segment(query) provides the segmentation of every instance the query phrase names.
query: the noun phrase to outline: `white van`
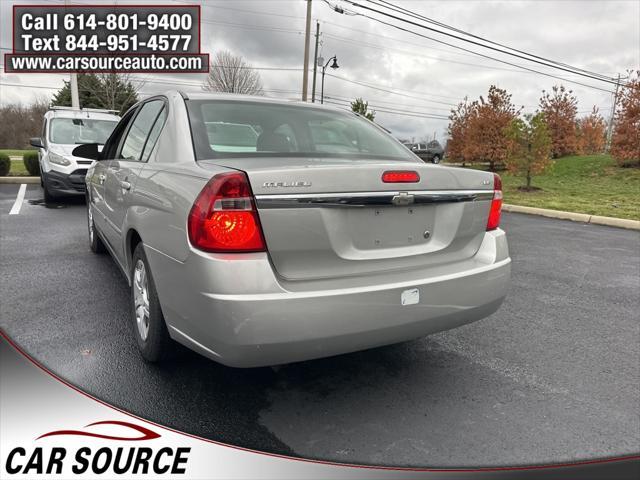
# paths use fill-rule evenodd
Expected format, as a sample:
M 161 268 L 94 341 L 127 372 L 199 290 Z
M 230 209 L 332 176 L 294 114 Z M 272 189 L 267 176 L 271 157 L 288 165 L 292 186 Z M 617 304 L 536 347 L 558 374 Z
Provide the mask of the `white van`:
M 92 161 L 72 156 L 72 150 L 80 144 L 89 143 L 95 143 L 104 144 L 111 134 L 120 118 L 116 111 L 110 110 L 88 109 L 76 109 L 69 107 L 53 107 L 44 114 L 42 136 L 31 138 L 31 145 L 38 148 L 41 173 L 41 183 L 44 190 L 45 203 L 54 202 L 57 196 L 85 195 L 85 175 Z

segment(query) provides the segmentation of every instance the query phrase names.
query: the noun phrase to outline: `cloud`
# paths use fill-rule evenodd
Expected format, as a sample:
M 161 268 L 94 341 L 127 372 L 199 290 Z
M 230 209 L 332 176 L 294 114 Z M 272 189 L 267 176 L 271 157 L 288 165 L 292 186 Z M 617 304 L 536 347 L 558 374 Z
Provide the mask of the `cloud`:
M 320 50 L 325 59 L 337 54 L 340 69 L 335 74 L 346 79 L 379 87 L 374 89 L 329 76 L 325 78 L 325 94 L 339 102 L 363 96 L 375 109 L 447 115 L 447 109 L 467 96 L 473 99 L 486 92 L 492 83 L 507 89 L 513 96 L 514 103 L 525 106 L 525 111 L 534 111 L 542 91 L 562 81 L 527 72 L 386 26 L 360 16 L 339 15 L 321 1 L 313 1 L 313 20 L 320 20 L 322 32 Z M 586 69 L 613 76 L 630 68 L 640 68 L 640 2 L 619 0 L 587 1 L 414 1 L 392 0 L 396 4 L 451 25 L 504 44 Z M 242 2 L 202 1 L 203 50 L 214 53 L 221 48 L 244 56 L 253 66 L 301 69 L 303 61 L 303 36 L 306 2 L 299 0 L 247 0 Z M 448 121 L 404 116 L 379 111 L 375 120 L 403 138 L 444 138 Z M 300 98 L 302 71 L 274 71 L 260 70 L 268 95 L 290 98 Z M 185 90 L 199 90 L 205 75 L 157 75 L 138 75 L 148 79 L 141 90 L 146 94 L 156 93 L 176 85 Z M 605 115 L 611 106 L 611 94 L 566 82 L 579 97 L 579 111 L 587 111 L 597 104 Z M 2 83 L 59 87 L 66 76 L 25 74 L 8 76 L 1 72 Z M 1 102 L 26 101 L 49 90 L 1 86 Z M 505 60 L 606 89 L 611 85 L 532 64 L 521 59 L 499 56 Z M 9 24 L 11 2 L 0 1 L 1 31 L 2 48 L 11 44 Z M 491 56 L 497 54 L 437 34 L 411 27 L 435 39 L 477 50 Z M 313 56 L 314 40 L 312 36 L 310 49 Z

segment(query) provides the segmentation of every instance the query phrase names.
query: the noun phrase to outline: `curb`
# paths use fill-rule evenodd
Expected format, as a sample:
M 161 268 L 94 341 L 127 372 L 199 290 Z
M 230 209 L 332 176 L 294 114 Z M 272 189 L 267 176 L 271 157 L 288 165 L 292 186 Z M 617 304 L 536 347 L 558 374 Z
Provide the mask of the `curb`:
M 40 184 L 40 177 L 30 176 L 5 176 L 0 178 L 0 184 Z
M 562 211 L 532 207 L 504 204 L 502 208 L 504 212 L 520 213 L 536 215 L 552 218 L 569 220 L 591 224 L 595 224 L 634 230 L 640 230 L 640 221 L 636 220 L 624 219 L 586 214 Z

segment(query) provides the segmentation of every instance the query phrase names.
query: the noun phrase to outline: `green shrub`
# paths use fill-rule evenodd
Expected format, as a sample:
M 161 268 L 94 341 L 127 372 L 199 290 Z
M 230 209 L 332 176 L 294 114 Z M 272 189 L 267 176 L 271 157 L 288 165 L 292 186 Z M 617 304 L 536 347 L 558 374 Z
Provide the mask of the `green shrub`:
M 31 176 L 40 176 L 40 168 L 38 155 L 38 151 L 29 151 L 23 154 L 23 162 L 26 169 Z
M 5 153 L 0 153 L 0 176 L 7 176 L 11 168 L 11 161 L 8 155 L 4 154 Z

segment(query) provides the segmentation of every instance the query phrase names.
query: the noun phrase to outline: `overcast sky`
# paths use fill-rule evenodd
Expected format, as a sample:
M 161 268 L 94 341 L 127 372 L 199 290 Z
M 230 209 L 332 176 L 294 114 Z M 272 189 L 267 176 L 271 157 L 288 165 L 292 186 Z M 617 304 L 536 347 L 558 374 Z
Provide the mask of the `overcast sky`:
M 564 81 L 524 71 L 383 25 L 367 18 L 336 13 L 322 0 L 313 0 L 312 19 L 320 21 L 322 34 L 320 52 L 326 59 L 336 54 L 340 68 L 326 72 L 343 78 L 325 77 L 325 99 L 335 103 L 361 96 L 378 110 L 404 111 L 406 115 L 378 111 L 376 121 L 403 139 L 445 138 L 447 121 L 422 117 L 427 115 L 447 115 L 451 107 L 467 96 L 473 100 L 486 92 L 492 83 L 507 89 L 513 96 L 514 104 L 534 112 L 542 91 Z M 640 67 L 640 0 L 582 0 L 494 1 L 472 0 L 390 0 L 395 3 L 421 14 L 499 43 L 591 71 L 612 76 Z M 222 48 L 242 56 L 255 67 L 274 67 L 299 70 L 260 70 L 266 95 L 287 98 L 300 98 L 301 90 L 306 0 L 195 0 L 187 2 L 169 1 L 161 3 L 199 3 L 203 4 L 202 51 L 213 54 Z M 68 76 L 55 74 L 6 74 L 0 68 L 0 100 L 2 104 L 17 102 L 28 103 L 38 96 L 49 98 Z M 147 94 L 160 92 L 175 84 L 186 91 L 199 90 L 204 75 L 140 74 L 146 81 L 140 92 Z M 413 27 L 407 26 L 426 35 L 515 63 L 611 91 L 612 85 L 539 66 Z M 578 97 L 580 113 L 587 113 L 596 104 L 607 118 L 612 100 L 611 93 L 566 82 Z M 30 2 L 0 0 L 0 45 L 3 55 L 11 45 L 11 7 L 13 3 L 25 4 Z M 111 2 L 103 0 L 99 4 L 160 3 L 156 0 L 145 2 L 140 0 Z M 355 12 L 366 12 L 339 0 L 331 2 Z M 368 84 L 373 88 L 348 82 L 344 79 Z M 36 0 L 36 4 L 65 2 Z M 89 0 L 80 0 L 72 3 L 91 4 Z

